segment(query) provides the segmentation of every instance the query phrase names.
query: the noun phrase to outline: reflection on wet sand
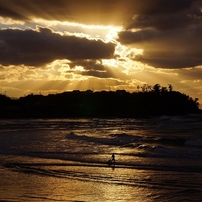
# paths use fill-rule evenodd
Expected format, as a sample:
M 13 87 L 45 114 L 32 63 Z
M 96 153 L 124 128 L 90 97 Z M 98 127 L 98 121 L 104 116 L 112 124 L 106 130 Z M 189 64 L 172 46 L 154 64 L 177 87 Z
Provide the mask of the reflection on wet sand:
M 147 188 L 141 186 L 141 179 L 145 180 L 141 177 L 143 172 L 132 169 L 123 169 L 121 168 L 113 169 L 106 167 L 98 168 L 100 167 L 76 166 L 35 166 L 37 165 L 25 168 L 19 167 L 14 168 L 16 172 L 13 172 L 13 180 L 10 187 L 6 178 L 6 176 L 12 175 L 12 171 L 5 171 L 11 173 L 4 173 L 4 176 L 1 182 L 1 188 L 5 182 L 8 189 L 1 193 L 0 198 L 10 200 L 8 199 L 16 200 L 23 197 L 26 201 L 72 201 L 92 201 L 92 197 L 96 201 L 139 201 L 148 196 Z

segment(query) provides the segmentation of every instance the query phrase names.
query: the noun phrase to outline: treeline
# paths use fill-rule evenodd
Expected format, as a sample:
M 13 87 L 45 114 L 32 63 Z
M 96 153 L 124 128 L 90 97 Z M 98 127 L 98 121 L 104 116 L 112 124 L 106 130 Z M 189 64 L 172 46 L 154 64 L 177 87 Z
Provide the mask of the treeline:
M 109 91 L 94 92 L 90 90 L 84 91 L 80 91 L 64 92 L 59 94 L 39 95 L 30 94 L 24 97 L 20 97 L 17 101 L 3 95 L 0 95 L 0 103 L 1 107 L 0 112 L 0 118 L 58 118 L 81 117 L 146 117 L 164 115 L 181 115 L 191 113 L 197 113 L 201 112 L 197 98 L 194 99 L 189 96 L 174 90 L 171 85 L 167 88 L 157 84 L 152 87 L 143 86 L 139 87 L 139 92 L 130 93 L 125 91 L 125 90 Z

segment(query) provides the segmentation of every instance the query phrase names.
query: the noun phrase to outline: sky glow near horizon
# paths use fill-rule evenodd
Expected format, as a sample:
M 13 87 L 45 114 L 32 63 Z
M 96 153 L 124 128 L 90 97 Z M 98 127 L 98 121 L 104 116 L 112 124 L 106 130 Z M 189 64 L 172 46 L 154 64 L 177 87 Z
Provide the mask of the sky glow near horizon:
M 86 90 L 90 89 L 95 91 L 124 89 L 130 92 L 137 91 L 137 86 L 148 84 L 154 86 L 157 82 L 162 86 L 172 85 L 174 89 L 195 98 L 199 98 L 199 102 L 202 104 L 202 0 L 131 0 L 125 1 L 115 0 L 86 0 L 84 5 L 81 0 L 45 0 L 41 1 L 37 0 L 0 0 L 0 88 L 2 94 L 6 93 L 10 97 L 19 97 L 32 93 L 36 94 L 40 93 L 45 95 L 51 93 L 56 93 L 74 90 Z

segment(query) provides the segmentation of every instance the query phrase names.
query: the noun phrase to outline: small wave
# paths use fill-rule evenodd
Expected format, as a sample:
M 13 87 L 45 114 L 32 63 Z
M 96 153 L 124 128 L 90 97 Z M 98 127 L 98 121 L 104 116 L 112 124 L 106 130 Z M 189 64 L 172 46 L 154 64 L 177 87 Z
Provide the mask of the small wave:
M 140 146 L 140 144 L 138 143 L 128 143 L 130 144 L 125 144 L 121 146 L 123 147 L 125 147 L 128 148 L 126 147 L 131 148 L 136 148 Z
M 140 141 L 140 137 L 138 136 L 134 136 L 129 134 L 123 133 L 119 133 L 121 134 L 113 134 L 111 135 L 113 139 L 118 141 L 120 144 L 120 145 L 133 144 Z
M 140 145 L 136 148 L 139 149 L 145 149 L 143 150 L 147 149 L 145 150 L 151 150 L 155 147 L 147 145 L 146 145 L 142 144 L 144 145 Z
M 113 140 L 104 138 L 91 137 L 84 135 L 79 135 L 73 132 L 69 133 L 71 134 L 66 135 L 66 138 L 69 139 L 79 140 L 87 142 L 92 142 L 100 144 L 114 144 L 116 145 Z
M 67 133 L 66 138 L 69 139 L 80 140 L 88 142 L 93 142 L 99 144 L 111 145 L 120 146 L 126 146 L 135 143 L 139 141 L 140 137 L 136 136 L 133 136 L 125 133 L 117 134 L 109 134 L 108 138 L 105 137 L 101 138 L 83 135 L 79 135 L 74 133 L 75 132 L 72 132 L 68 134 Z

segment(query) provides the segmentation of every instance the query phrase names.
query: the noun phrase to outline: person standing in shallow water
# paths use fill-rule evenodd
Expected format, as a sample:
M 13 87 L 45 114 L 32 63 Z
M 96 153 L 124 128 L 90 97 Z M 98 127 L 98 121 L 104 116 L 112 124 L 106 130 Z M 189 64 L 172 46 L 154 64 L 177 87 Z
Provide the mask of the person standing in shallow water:
M 115 154 L 113 153 L 111 157 L 111 162 L 114 162 L 115 164 Z
M 109 161 L 108 162 L 108 166 L 113 166 L 114 168 L 115 164 L 115 154 L 113 153 Z

